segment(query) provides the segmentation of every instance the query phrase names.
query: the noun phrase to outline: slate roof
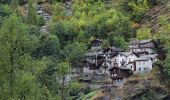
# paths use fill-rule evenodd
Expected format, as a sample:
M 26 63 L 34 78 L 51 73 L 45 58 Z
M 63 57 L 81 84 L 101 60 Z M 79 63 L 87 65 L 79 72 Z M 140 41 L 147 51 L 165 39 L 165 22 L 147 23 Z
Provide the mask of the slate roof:
M 100 51 L 96 52 L 88 52 L 84 55 L 87 56 L 94 56 L 102 54 L 104 54 Z
M 145 51 L 138 51 L 134 53 L 141 54 L 149 54 L 149 52 Z
M 149 40 L 134 40 L 130 41 L 130 44 L 141 44 L 139 43 L 143 44 L 141 43 L 147 43 L 152 41 L 152 39 L 147 39 Z
M 121 54 L 127 57 L 128 56 L 132 54 L 136 54 L 134 55 L 138 56 L 136 53 L 132 52 L 119 52 L 119 54 Z
M 117 51 L 123 51 L 123 49 L 113 46 L 112 47 L 108 47 L 111 49 Z
M 147 43 L 152 41 L 152 39 L 148 39 L 150 40 L 141 40 L 140 43 Z
M 146 56 L 144 56 L 142 57 L 136 58 L 135 61 L 146 61 L 150 60 L 150 58 Z
M 85 61 L 92 64 L 96 64 L 95 63 L 93 60 L 87 59 Z
M 152 58 L 152 59 L 157 57 L 159 55 L 157 54 L 153 54 L 149 55 L 144 55 L 140 57 L 147 58 Z
M 131 52 L 121 52 L 119 53 L 125 56 L 128 56 L 133 53 Z
M 130 41 L 130 44 L 139 44 L 140 42 L 140 40 L 134 40 Z

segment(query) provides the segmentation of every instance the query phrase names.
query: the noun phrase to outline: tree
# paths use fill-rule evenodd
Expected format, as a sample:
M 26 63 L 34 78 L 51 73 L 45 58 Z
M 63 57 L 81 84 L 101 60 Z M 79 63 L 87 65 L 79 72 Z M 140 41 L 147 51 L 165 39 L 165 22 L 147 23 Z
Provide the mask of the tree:
M 12 11 L 9 5 L 7 4 L 0 4 L 0 26 L 1 26 L 5 17 L 9 16 L 12 12 Z
M 111 46 L 115 46 L 123 49 L 127 49 L 128 45 L 124 38 L 122 38 L 124 37 L 119 34 L 117 34 L 113 32 L 111 32 L 110 34 L 109 32 L 109 37 L 108 38 L 110 45 Z
M 11 14 L 8 19 L 5 19 L 4 23 L 0 29 L 0 47 L 1 45 L 0 52 L 0 82 L 1 84 L 0 89 L 2 90 L 0 94 L 0 99 L 6 100 L 15 99 L 22 99 L 20 100 L 27 99 L 32 99 L 37 97 L 38 92 L 37 92 L 40 85 L 38 85 L 37 80 L 39 76 L 40 73 L 45 69 L 46 65 L 46 59 L 42 59 L 38 60 L 33 59 L 30 54 L 34 50 L 36 43 L 37 45 L 37 40 L 34 35 L 30 35 L 28 30 L 29 28 L 24 24 L 21 21 L 17 16 L 16 14 Z
M 86 49 L 86 45 L 84 43 L 74 42 L 71 44 L 67 44 L 64 48 L 64 55 L 67 59 L 68 58 L 72 65 L 75 65 L 73 66 L 71 67 L 79 67 L 82 63 L 83 58 L 84 60 L 84 56 Z
M 143 28 L 145 27 L 141 28 L 137 30 L 137 32 L 136 36 L 137 34 L 136 38 L 140 40 L 145 39 L 150 39 L 151 37 L 151 30 L 148 28 Z
M 36 9 L 34 8 L 32 0 L 29 0 L 29 4 L 28 15 L 28 22 L 27 20 L 28 24 L 37 25 L 37 20 Z
M 160 23 L 161 27 L 156 35 L 156 37 L 160 40 L 160 44 L 164 46 L 163 50 L 167 52 L 165 52 L 166 58 L 159 62 L 159 64 L 162 68 L 163 65 L 163 70 L 162 72 L 163 76 L 161 78 L 161 82 L 163 82 L 169 89 L 170 87 L 169 83 L 170 85 L 170 23 L 168 22 L 168 18 L 164 17 L 166 16 L 161 16 L 159 20 L 159 25 Z
M 9 5 L 5 4 L 1 5 L 3 4 L 0 4 L 0 14 L 1 12 L 0 16 L 5 17 L 5 16 L 9 16 L 12 12 L 12 11 Z
M 67 90 L 66 81 L 65 83 L 66 78 L 70 71 L 70 65 L 68 61 L 62 61 L 58 63 L 56 67 L 57 71 L 58 70 L 56 74 L 57 74 L 61 82 L 61 90 L 60 88 L 61 92 L 60 91 L 61 95 L 61 98 L 62 100 L 66 100 L 67 96 L 68 91 L 67 93 L 66 88 Z
M 38 16 L 38 25 L 41 26 L 45 25 L 45 21 L 43 17 L 44 16 Z
M 103 49 L 110 47 L 109 41 L 107 40 L 103 40 L 102 43 L 102 48 L 105 48 Z
M 56 37 L 58 36 L 52 35 L 50 35 L 45 33 L 45 34 L 40 35 L 39 43 L 36 48 L 37 49 L 33 52 L 33 56 L 37 58 L 42 58 L 44 56 L 49 56 L 57 58 L 61 57 L 60 56 L 61 49 L 59 41 L 60 40 Z
M 123 9 L 127 14 L 128 15 L 132 18 L 131 19 L 135 21 L 135 22 L 139 22 L 140 21 L 142 17 L 145 13 L 149 7 L 148 4 L 148 0 L 123 0 L 121 7 L 123 8 Z
M 18 0 L 12 0 L 11 3 L 11 7 L 16 13 L 16 11 L 18 4 Z

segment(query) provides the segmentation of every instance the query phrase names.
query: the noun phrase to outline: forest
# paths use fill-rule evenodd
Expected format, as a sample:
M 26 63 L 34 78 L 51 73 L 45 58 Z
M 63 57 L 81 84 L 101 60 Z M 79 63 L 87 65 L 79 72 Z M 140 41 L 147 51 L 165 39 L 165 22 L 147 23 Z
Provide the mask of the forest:
M 71 73 L 73 68 L 81 68 L 83 65 L 85 57 L 85 53 L 90 49 L 92 40 L 98 38 L 102 40 L 102 48 L 104 49 L 111 46 L 115 46 L 127 51 L 129 41 L 135 39 L 139 40 L 152 39 L 156 41 L 157 47 L 156 51 L 159 59 L 154 66 L 152 71 L 146 75 L 142 74 L 130 77 L 136 80 L 141 79 L 151 79 L 151 88 L 143 89 L 142 84 L 138 84 L 139 89 L 144 90 L 143 95 L 139 95 L 132 97 L 125 96 L 127 93 L 123 90 L 124 99 L 120 99 L 123 100 L 170 100 L 170 5 L 169 0 L 0 0 L 0 100 L 106 100 L 104 99 L 91 99 L 89 98 L 98 93 L 93 88 L 89 88 L 85 83 L 79 82 L 75 79 L 74 79 L 65 84 L 65 76 Z M 164 6 L 169 16 L 163 15 L 159 15 L 157 18 L 157 25 L 156 30 L 151 27 L 147 27 L 143 23 L 147 16 L 145 16 L 149 10 L 156 6 L 160 6 Z M 110 5 L 105 1 L 112 1 L 114 5 Z M 160 90 L 165 91 L 164 95 L 160 95 Z M 156 19 L 148 19 L 152 21 Z M 153 89 L 155 85 L 157 89 Z M 133 88 L 133 84 L 132 86 L 128 88 Z M 168 98 L 169 96 L 169 99 L 161 99 Z M 163 96 L 159 99 L 157 98 Z

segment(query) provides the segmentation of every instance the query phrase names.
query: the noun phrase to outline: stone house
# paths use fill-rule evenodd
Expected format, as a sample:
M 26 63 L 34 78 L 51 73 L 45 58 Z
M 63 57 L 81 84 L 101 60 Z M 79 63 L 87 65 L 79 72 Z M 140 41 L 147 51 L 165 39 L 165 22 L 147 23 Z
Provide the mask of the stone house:
M 150 54 L 154 53 L 154 49 L 156 48 L 156 42 L 154 40 L 150 39 L 148 40 L 136 40 L 130 41 L 129 46 L 129 51 L 134 52 L 142 52 L 146 51 Z

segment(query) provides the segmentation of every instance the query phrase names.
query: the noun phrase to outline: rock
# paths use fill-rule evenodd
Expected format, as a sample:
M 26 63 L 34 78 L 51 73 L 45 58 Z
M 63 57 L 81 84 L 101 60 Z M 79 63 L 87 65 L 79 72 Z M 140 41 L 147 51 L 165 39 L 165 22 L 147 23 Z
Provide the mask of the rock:
M 154 83 L 153 80 L 141 79 L 135 80 L 134 78 L 132 81 L 132 79 L 128 81 L 127 81 L 124 86 L 123 89 L 123 94 L 122 94 L 124 99 L 127 100 L 141 100 L 139 99 L 144 97 L 148 99 L 151 97 L 147 97 L 149 96 L 147 95 L 152 96 L 153 100 L 155 98 L 160 98 L 160 100 L 162 100 L 168 93 L 166 89 L 164 87 L 157 83 L 153 84 Z

